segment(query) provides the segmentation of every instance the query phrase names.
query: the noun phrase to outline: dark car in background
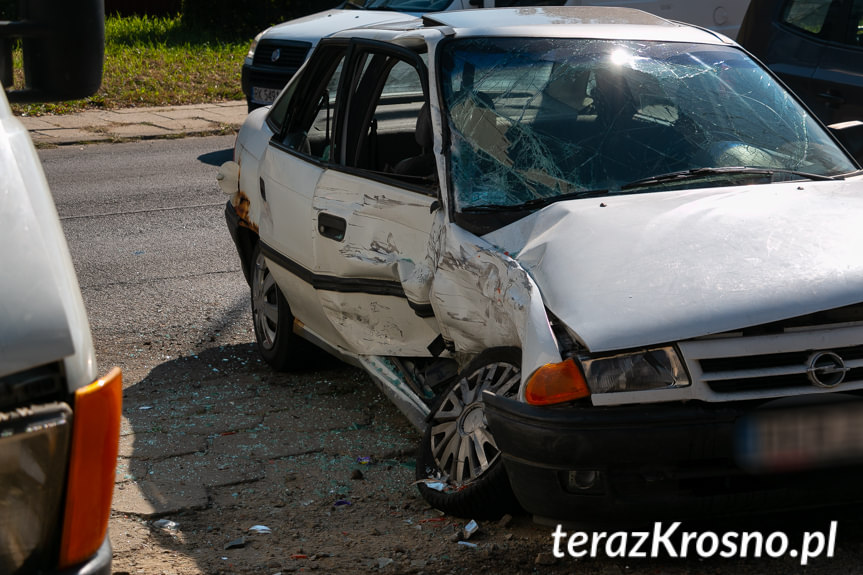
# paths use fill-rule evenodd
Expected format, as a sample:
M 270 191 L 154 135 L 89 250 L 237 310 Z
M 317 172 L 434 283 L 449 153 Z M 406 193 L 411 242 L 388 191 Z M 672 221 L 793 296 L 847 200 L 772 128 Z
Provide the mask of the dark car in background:
M 739 33 L 738 42 L 762 61 L 792 89 L 825 124 L 832 124 L 863 119 L 863 0 L 752 0 Z

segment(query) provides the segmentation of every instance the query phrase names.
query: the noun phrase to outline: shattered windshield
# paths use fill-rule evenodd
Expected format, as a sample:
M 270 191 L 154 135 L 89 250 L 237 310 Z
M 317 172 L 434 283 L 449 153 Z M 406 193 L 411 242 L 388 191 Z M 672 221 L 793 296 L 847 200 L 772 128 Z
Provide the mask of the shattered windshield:
M 445 10 L 452 2 L 452 0 L 349 0 L 345 6 L 349 8 L 355 8 L 371 10 L 389 10 L 403 12 L 428 12 Z
M 451 41 L 442 48 L 441 81 L 450 134 L 451 177 L 456 209 L 537 205 L 578 195 L 652 191 L 680 186 L 714 186 L 844 174 L 856 167 L 816 122 L 770 76 L 741 51 L 728 47 L 696 44 L 579 39 L 477 38 Z

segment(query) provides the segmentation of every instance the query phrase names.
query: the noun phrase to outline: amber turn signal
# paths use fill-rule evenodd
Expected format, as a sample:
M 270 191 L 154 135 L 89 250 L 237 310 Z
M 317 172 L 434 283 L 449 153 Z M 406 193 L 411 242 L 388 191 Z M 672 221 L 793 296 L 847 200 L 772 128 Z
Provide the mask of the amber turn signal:
M 122 403 L 122 377 L 120 368 L 114 368 L 106 377 L 76 391 L 75 398 L 73 429 L 59 565 L 61 569 L 81 563 L 96 553 L 105 538 L 110 514 L 118 450 Z
M 534 405 L 550 405 L 566 402 L 590 396 L 590 392 L 585 380 L 574 360 L 571 358 L 559 363 L 546 364 L 535 371 L 528 381 L 525 391 L 525 399 L 527 403 Z

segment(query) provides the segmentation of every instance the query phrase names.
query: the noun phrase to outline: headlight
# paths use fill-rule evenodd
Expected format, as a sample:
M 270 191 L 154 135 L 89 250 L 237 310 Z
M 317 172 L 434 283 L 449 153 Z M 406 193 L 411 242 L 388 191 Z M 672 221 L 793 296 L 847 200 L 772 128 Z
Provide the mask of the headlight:
M 248 52 L 246 56 L 250 60 L 254 58 L 254 55 L 258 44 L 264 32 L 260 32 L 262 33 L 257 34 L 253 40 L 251 44 Z
M 582 363 L 588 385 L 592 393 L 609 393 L 629 391 L 640 391 L 684 387 L 690 385 L 690 381 L 674 348 L 666 347 L 619 355 L 585 360 Z
M 65 468 L 68 458 L 72 423 L 72 412 L 67 403 L 50 403 L 0 414 L 0 511 L 0 573 L 15 573 L 47 565 L 51 550 L 60 536 L 58 520 L 61 514 L 56 510 L 62 506 Z

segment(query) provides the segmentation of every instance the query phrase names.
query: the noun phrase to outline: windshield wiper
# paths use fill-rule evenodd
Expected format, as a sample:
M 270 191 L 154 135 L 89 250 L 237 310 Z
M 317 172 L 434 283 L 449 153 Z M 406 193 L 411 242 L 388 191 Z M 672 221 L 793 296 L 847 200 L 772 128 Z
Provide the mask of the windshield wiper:
M 557 202 L 573 199 L 596 197 L 607 195 L 610 191 L 606 189 L 600 189 L 598 190 L 584 190 L 571 192 L 554 196 L 535 198 L 519 204 L 506 204 L 484 205 L 470 206 L 463 209 L 464 212 L 494 212 L 517 211 L 529 211 L 538 209 Z
M 706 167 L 672 172 L 635 180 L 620 187 L 620 190 L 626 190 L 671 182 L 702 178 L 710 175 L 737 174 L 750 174 L 770 176 L 777 174 L 788 174 L 811 180 L 838 180 L 845 179 L 841 176 L 829 176 L 788 169 L 779 169 L 736 166 L 737 167 Z

